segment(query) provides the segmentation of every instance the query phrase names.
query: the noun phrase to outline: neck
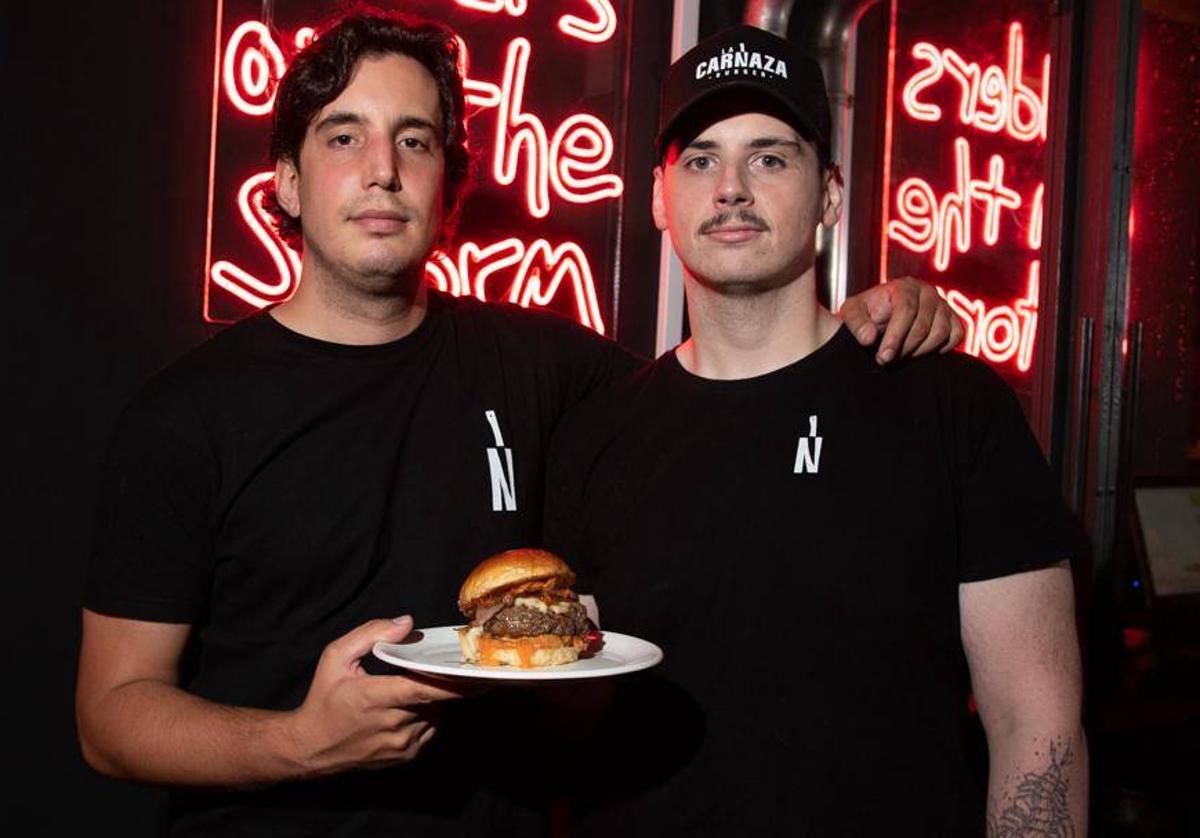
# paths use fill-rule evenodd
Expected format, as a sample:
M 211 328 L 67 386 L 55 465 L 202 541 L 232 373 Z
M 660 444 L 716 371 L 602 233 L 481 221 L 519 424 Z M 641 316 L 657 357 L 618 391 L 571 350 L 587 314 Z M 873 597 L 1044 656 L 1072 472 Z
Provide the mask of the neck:
M 815 288 L 815 271 L 809 270 L 794 282 L 755 295 L 733 296 L 716 291 L 686 276 L 686 288 L 691 337 L 676 349 L 677 359 L 686 370 L 701 377 L 713 379 L 741 379 L 766 374 L 795 362 L 810 354 L 830 339 L 840 326 L 840 321 L 818 303 Z
M 333 280 L 306 260 L 302 266 L 300 284 L 293 297 L 273 309 L 271 315 L 281 324 L 298 333 L 325 341 L 349 345 L 376 345 L 400 339 L 413 332 L 423 320 L 428 306 L 427 289 L 422 277 L 404 279 L 397 282 L 394 290 L 382 293 L 364 293 L 353 290 L 350 283 Z

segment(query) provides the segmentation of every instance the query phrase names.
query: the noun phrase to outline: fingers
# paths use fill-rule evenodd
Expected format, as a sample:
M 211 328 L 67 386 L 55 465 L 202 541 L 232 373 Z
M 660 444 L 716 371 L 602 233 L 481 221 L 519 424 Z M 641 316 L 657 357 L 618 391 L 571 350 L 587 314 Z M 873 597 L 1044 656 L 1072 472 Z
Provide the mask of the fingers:
M 948 313 L 948 306 L 946 310 L 939 309 L 935 315 L 928 334 L 920 345 L 915 348 L 914 354 L 918 356 L 934 352 L 943 352 L 954 345 L 950 343 L 952 321 L 958 320 L 952 313 Z
M 885 364 L 895 359 L 912 327 L 920 308 L 918 304 L 920 293 L 916 282 L 905 278 L 904 280 L 891 280 L 883 287 L 891 289 L 892 311 L 876 356 L 877 363 Z
M 949 352 L 959 345 L 965 335 L 965 330 L 962 321 L 947 304 L 946 307 L 946 315 L 949 322 L 950 329 L 950 333 L 947 340 L 940 350 L 942 353 Z
M 847 299 L 839 311 L 839 316 L 861 345 L 869 346 L 875 343 L 879 335 L 879 328 L 873 320 L 866 304 L 862 298 L 876 289 L 869 289 L 869 291 Z
M 900 356 L 906 357 L 922 346 L 929 334 L 934 323 L 941 301 L 935 290 L 930 286 L 922 284 L 919 291 L 918 300 L 918 312 L 904 341 Z
M 369 705 L 375 707 L 391 707 L 396 708 L 415 707 L 434 702 L 463 698 L 465 691 L 454 684 L 425 682 L 409 676 L 375 675 L 363 679 L 362 685 Z
M 339 666 L 352 668 L 357 661 L 369 653 L 376 642 L 397 642 L 402 639 L 412 630 L 413 622 L 411 616 L 406 615 L 392 620 L 381 619 L 373 620 L 358 627 L 330 643 L 326 648 L 322 657 Z

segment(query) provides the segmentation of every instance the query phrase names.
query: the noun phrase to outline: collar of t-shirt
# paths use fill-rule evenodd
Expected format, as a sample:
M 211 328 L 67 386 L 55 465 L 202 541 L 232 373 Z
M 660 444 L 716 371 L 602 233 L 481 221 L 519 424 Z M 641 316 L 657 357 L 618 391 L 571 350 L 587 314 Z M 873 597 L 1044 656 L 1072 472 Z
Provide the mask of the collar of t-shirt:
M 327 341 L 299 333 L 289 328 L 273 317 L 268 309 L 256 315 L 262 328 L 271 332 L 272 336 L 307 354 L 328 357 L 332 356 L 371 359 L 393 359 L 415 351 L 426 343 L 431 335 L 435 333 L 439 322 L 444 315 L 447 303 L 439 294 L 431 292 L 427 297 L 428 303 L 425 316 L 413 331 L 403 337 L 377 344 L 356 345 Z
M 700 376 L 688 371 L 680 362 L 675 351 L 667 353 L 662 359 L 663 371 L 673 383 L 686 390 L 699 393 L 734 393 L 794 386 L 795 379 L 799 376 L 822 375 L 841 365 L 860 363 L 865 355 L 844 323 L 826 342 L 807 355 L 781 368 L 754 377 L 735 379 L 713 379 Z

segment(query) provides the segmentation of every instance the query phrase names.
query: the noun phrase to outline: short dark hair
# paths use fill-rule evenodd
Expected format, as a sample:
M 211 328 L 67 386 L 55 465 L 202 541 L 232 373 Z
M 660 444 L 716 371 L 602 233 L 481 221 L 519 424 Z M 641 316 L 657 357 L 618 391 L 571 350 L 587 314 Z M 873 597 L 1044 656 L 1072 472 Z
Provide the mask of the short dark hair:
M 470 180 L 471 158 L 467 143 L 463 81 L 460 65 L 460 46 L 456 34 L 444 25 L 401 13 L 359 7 L 329 22 L 311 44 L 296 54 L 277 87 L 269 151 L 272 164 L 286 159 L 299 169 L 300 152 L 308 127 L 319 111 L 343 93 L 363 57 L 396 54 L 417 60 L 431 73 L 437 88 L 441 112 L 441 138 L 445 155 L 444 214 L 439 242 L 451 236 Z M 295 249 L 301 246 L 301 222 L 283 209 L 272 186 L 265 196 L 265 207 L 274 219 L 282 238 Z

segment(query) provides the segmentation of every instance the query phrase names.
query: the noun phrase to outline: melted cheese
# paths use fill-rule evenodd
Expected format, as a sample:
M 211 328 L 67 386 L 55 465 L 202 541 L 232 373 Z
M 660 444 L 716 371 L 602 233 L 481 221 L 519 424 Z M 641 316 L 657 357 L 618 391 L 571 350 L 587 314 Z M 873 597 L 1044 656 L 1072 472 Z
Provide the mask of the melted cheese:
M 556 602 L 549 606 L 539 598 L 535 597 L 518 597 L 513 600 L 514 605 L 524 607 L 544 613 L 556 613 L 560 614 L 567 613 L 570 609 L 571 602 Z

